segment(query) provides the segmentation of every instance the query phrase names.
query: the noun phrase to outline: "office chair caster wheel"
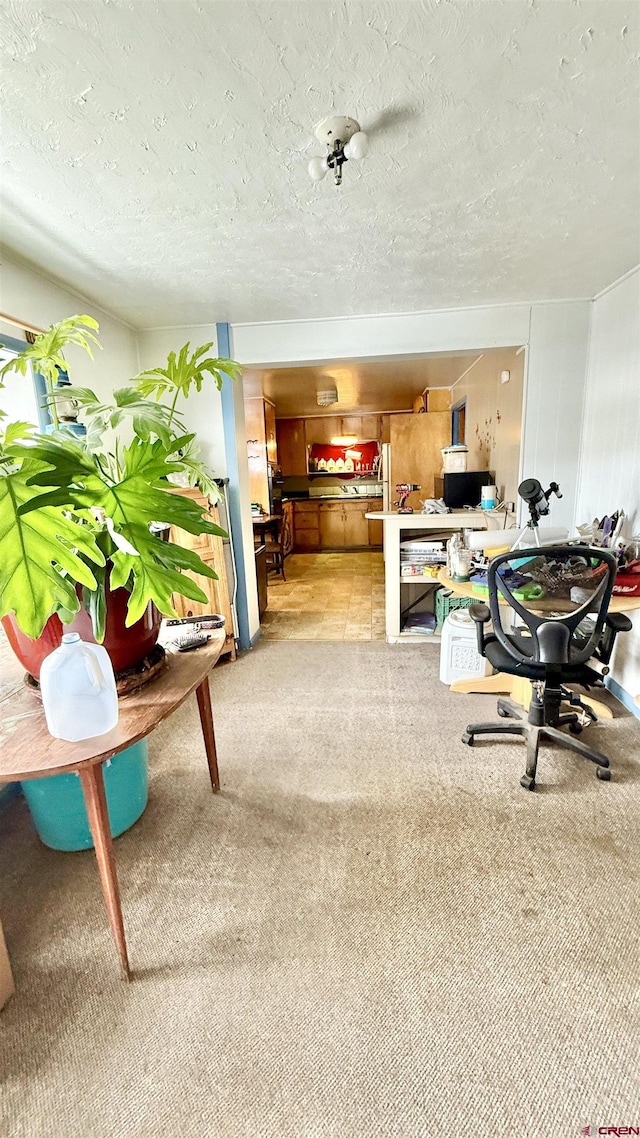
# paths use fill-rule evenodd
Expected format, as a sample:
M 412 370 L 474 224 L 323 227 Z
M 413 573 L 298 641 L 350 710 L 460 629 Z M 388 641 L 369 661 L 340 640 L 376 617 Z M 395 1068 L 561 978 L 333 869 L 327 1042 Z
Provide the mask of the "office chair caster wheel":
M 577 736 L 581 734 L 583 730 L 583 724 L 578 722 L 576 723 L 572 723 L 569 725 L 569 729 L 572 734 Z
M 525 773 L 520 780 L 520 785 L 525 789 L 532 791 L 535 789 L 535 779 Z
M 596 769 L 596 774 L 599 779 L 605 781 L 610 781 L 612 772 L 610 768 L 607 768 L 598 766 Z
M 464 732 L 462 736 L 462 742 L 468 745 L 468 746 L 472 746 L 474 742 L 474 736 L 468 732 Z

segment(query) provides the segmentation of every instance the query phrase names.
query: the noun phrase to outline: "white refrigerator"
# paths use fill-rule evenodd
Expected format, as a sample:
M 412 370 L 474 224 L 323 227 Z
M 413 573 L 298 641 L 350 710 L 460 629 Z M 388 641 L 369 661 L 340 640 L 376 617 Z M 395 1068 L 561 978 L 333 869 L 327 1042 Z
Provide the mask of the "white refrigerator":
M 391 446 L 389 443 L 382 443 L 381 448 L 380 462 L 378 473 L 378 478 L 382 485 L 383 492 L 382 497 L 382 509 L 384 513 L 392 512 L 392 504 L 393 500 L 392 495 Z

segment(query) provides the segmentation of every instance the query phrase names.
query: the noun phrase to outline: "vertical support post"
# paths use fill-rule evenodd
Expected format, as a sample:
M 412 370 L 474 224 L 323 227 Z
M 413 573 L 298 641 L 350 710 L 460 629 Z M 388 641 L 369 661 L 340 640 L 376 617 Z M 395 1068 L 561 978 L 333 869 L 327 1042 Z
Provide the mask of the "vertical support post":
M 232 529 L 235 567 L 237 584 L 236 605 L 238 621 L 238 637 L 241 650 L 250 648 L 255 634 L 259 632 L 259 622 L 257 602 L 257 582 L 248 491 L 245 491 L 246 501 L 243 496 L 244 483 L 248 483 L 243 407 L 243 394 L 241 385 L 237 385 L 225 375 L 221 393 L 223 424 L 227 469 L 230 524 Z M 232 359 L 229 323 L 216 323 L 218 355 Z

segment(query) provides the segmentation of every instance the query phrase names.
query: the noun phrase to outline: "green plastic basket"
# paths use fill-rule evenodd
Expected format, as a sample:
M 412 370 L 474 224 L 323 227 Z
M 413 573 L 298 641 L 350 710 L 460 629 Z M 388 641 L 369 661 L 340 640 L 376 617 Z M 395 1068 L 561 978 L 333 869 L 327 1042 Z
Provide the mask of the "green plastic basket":
M 480 598 L 465 597 L 457 596 L 448 593 L 446 589 L 440 589 L 436 592 L 435 603 L 435 609 L 438 629 L 442 626 L 449 613 L 456 609 L 467 608 L 473 603 L 477 603 Z

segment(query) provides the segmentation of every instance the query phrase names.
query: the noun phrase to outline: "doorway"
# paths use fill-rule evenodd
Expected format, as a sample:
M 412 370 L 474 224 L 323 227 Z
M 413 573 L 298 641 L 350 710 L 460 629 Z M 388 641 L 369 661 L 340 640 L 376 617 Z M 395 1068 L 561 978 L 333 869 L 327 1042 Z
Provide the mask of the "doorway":
M 441 447 L 464 442 L 469 450 L 468 470 L 492 474 L 501 498 L 514 503 L 518 481 L 523 389 L 523 356 L 514 348 L 433 353 L 414 359 L 342 361 L 317 365 L 246 369 L 244 376 L 248 463 L 252 486 L 260 486 L 253 473 L 259 471 L 263 488 L 252 493 L 256 542 L 271 518 L 271 547 L 257 554 L 266 562 L 260 627 L 266 639 L 385 639 L 383 529 L 383 505 L 394 512 L 399 504 L 398 484 L 414 485 L 408 500 L 418 518 L 424 501 L 443 496 Z M 288 549 L 278 540 L 284 529 L 292 535 Z M 500 378 L 509 375 L 509 387 Z

